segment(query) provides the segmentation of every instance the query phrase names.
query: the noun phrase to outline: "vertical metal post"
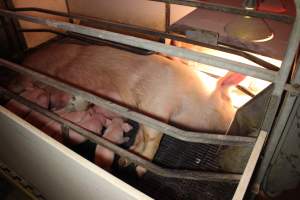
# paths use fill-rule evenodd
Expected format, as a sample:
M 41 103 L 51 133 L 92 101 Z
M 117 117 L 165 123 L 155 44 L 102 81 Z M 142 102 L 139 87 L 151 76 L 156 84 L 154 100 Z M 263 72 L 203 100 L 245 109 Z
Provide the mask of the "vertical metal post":
M 67 0 L 65 0 L 66 8 L 67 8 L 67 12 L 69 16 L 69 21 L 70 23 L 74 23 L 73 17 L 72 19 L 70 16 L 70 12 L 69 1 Z
M 21 27 L 17 19 L 10 19 L 6 18 L 4 20 L 6 27 L 9 39 L 11 42 L 12 46 L 17 53 L 16 58 L 12 58 L 18 61 L 21 57 L 22 59 L 23 52 L 26 48 L 27 50 L 27 46 L 23 33 L 22 33 L 16 30 Z M 9 10 L 9 9 L 14 8 L 14 6 L 11 0 L 3 0 L 3 4 L 5 8 Z M 16 37 L 11 37 L 14 36 Z
M 171 5 L 169 3 L 165 3 L 165 32 L 169 33 L 170 29 L 169 31 L 171 16 Z
M 282 94 L 293 64 L 294 59 L 299 45 L 300 37 L 300 1 L 295 1 L 296 4 L 297 14 L 292 31 L 290 37 L 286 53 L 280 69 L 279 74 L 276 78 L 275 85 L 269 104 L 265 119 L 261 128 L 269 133 L 272 127 L 275 118 L 275 114 L 277 113 Z M 260 165 L 254 182 L 255 186 L 260 186 L 261 183 L 267 170 L 273 155 L 282 133 L 281 129 L 287 119 L 288 115 L 285 114 L 292 108 L 292 102 L 286 97 L 283 105 L 281 108 L 281 116 L 277 119 L 277 123 L 269 137 L 266 147 L 264 157 Z
M 249 183 L 258 160 L 263 147 L 265 141 L 267 136 L 267 132 L 263 131 L 260 131 L 259 135 L 255 144 L 252 151 L 241 179 L 240 181 L 233 197 L 233 200 L 241 200 L 243 199 L 247 189 Z
M 280 113 L 278 121 L 276 124 L 276 128 L 275 126 L 272 134 L 277 135 L 281 134 L 282 133 L 277 145 L 274 153 L 269 164 L 270 168 L 276 161 L 282 146 L 288 133 L 288 131 L 284 131 L 287 126 L 289 119 L 292 114 L 297 102 L 296 102 L 299 97 L 295 95 L 288 92 L 285 99 L 284 98 L 283 106 L 284 106 Z M 300 83 L 300 71 L 299 66 L 300 68 L 300 62 L 298 62 L 298 67 L 297 65 L 295 74 L 294 78 L 291 81 L 292 85 L 299 85 Z M 262 188 L 265 192 L 266 190 L 266 184 L 262 184 Z

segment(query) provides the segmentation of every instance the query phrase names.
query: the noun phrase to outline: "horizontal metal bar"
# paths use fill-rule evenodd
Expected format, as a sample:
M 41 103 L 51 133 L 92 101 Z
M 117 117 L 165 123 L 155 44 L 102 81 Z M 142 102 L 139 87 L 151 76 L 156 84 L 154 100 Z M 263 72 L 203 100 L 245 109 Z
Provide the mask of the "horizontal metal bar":
M 139 113 L 133 111 L 127 108 L 114 103 L 92 94 L 56 80 L 40 73 L 31 70 L 24 67 L 0 58 L 0 64 L 7 68 L 22 74 L 28 75 L 41 82 L 59 89 L 68 93 L 75 96 L 79 96 L 86 100 L 90 102 L 104 107 L 109 110 L 117 113 L 125 117 L 146 125 L 159 131 L 165 134 L 180 140 L 189 142 L 202 143 L 214 144 L 229 145 L 253 145 L 256 139 L 251 137 L 234 136 L 204 133 L 185 131 L 169 125 Z
M 155 53 L 155 52 L 144 49 L 142 49 L 118 43 L 100 39 L 83 35 L 80 34 L 63 31 L 59 31 L 50 29 L 18 29 L 18 31 L 23 32 L 46 32 L 53 33 L 58 35 L 62 35 L 68 37 L 82 41 L 83 41 L 89 44 L 109 45 L 114 47 L 117 48 L 128 51 L 138 54 L 143 55 L 151 55 Z
M 261 59 L 244 51 L 250 51 L 257 54 L 253 49 L 242 49 L 243 51 L 240 50 L 240 47 L 235 47 L 228 43 L 222 41 L 218 41 L 218 45 L 211 45 L 211 44 L 193 40 L 189 38 L 184 37 L 173 34 L 162 32 L 133 25 L 118 23 L 85 16 L 83 16 L 76 14 L 69 14 L 62 12 L 45 9 L 41 8 L 29 7 L 24 8 L 16 8 L 11 11 L 31 11 L 45 13 L 65 17 L 69 17 L 80 20 L 84 22 L 88 22 L 106 27 L 112 28 L 112 27 L 133 32 L 154 36 L 157 36 L 161 38 L 168 38 L 174 40 L 192 44 L 201 46 L 222 51 L 229 53 L 235 54 L 245 58 L 255 63 L 260 65 L 265 68 L 274 71 L 278 71 L 278 67 L 272 64 Z
M 18 18 L 23 20 L 46 25 L 56 28 L 78 33 L 102 39 L 116 42 L 145 49 L 147 49 L 186 59 L 205 64 L 233 71 L 250 76 L 269 81 L 273 82 L 277 74 L 276 72 L 269 70 L 264 69 L 254 66 L 218 57 L 181 48 L 167 45 L 157 42 L 117 33 L 92 28 L 74 24 L 64 22 L 60 22 L 55 20 L 45 19 L 13 12 L 1 9 L 0 10 L 0 15 Z
M 286 23 L 293 23 L 294 19 L 294 17 L 287 15 L 277 14 L 257 11 L 251 10 L 247 10 L 242 8 L 236 7 L 220 4 L 206 2 L 202 1 L 194 0 L 151 0 L 149 1 L 162 2 L 173 4 L 182 5 L 210 10 L 213 11 L 218 11 L 226 13 L 236 14 L 240 15 L 249 16 L 260 18 L 269 19 Z
M 216 182 L 224 181 L 235 182 L 240 179 L 241 175 L 237 174 L 228 174 L 209 172 L 185 170 L 180 170 L 168 169 L 162 168 L 145 159 L 138 156 L 131 152 L 127 151 L 105 139 L 100 137 L 93 133 L 69 121 L 62 118 L 56 114 L 51 112 L 46 109 L 41 107 L 36 104 L 1 87 L 0 88 L 0 93 L 21 103 L 25 105 L 33 110 L 38 112 L 56 121 L 73 130 L 77 132 L 91 141 L 103 146 L 111 150 L 117 154 L 129 160 L 137 165 L 141 165 L 150 171 L 156 174 L 164 177 L 173 178 L 195 180 L 201 180 L 218 181 Z
M 24 32 L 48 32 L 56 34 L 59 34 L 76 39 L 84 40 L 88 40 L 86 42 L 93 42 L 93 44 L 97 43 L 98 42 L 102 43 L 102 40 L 94 41 L 93 40 L 91 41 L 90 38 L 81 38 L 81 36 L 78 36 L 67 33 L 63 33 L 63 32 L 56 31 L 49 29 L 19 29 L 19 31 Z M 245 94 L 251 97 L 252 97 L 256 96 L 244 87 L 239 85 L 238 85 L 235 87 Z M 218 78 L 220 78 L 220 76 L 217 76 L 209 73 L 203 72 L 217 79 Z M 294 89 L 290 84 L 288 88 L 287 86 L 287 90 L 293 90 L 294 92 Z M 121 48 L 127 50 L 129 49 Z M 106 42 L 105 40 L 104 43 Z M 112 45 L 114 45 L 113 43 Z M 148 55 L 147 53 L 146 55 Z M 249 55 L 251 55 L 250 53 Z
M 72 38 L 80 40 L 94 44 L 98 42 L 103 43 L 110 45 L 115 46 L 122 49 L 134 52 L 138 54 L 147 55 L 153 54 L 154 52 L 153 51 L 149 51 L 142 49 L 140 52 L 138 48 L 135 50 L 126 45 L 119 44 L 114 42 L 106 41 L 108 40 L 103 40 L 78 34 L 69 32 L 63 32 L 50 29 L 18 29 L 18 31 L 25 32 L 48 32 L 60 35 L 63 35 Z M 279 71 L 280 68 L 257 57 L 246 52 L 234 49 L 232 48 L 234 47 L 225 47 L 223 48 L 218 48 L 216 49 L 225 51 L 224 50 L 228 53 L 237 54 L 252 61 L 257 64 L 258 64 L 267 69 L 274 71 Z
M 295 84 L 295 85 L 290 84 L 286 84 L 284 87 L 285 90 L 291 93 L 291 95 L 299 96 L 300 94 L 300 89 L 299 85 Z

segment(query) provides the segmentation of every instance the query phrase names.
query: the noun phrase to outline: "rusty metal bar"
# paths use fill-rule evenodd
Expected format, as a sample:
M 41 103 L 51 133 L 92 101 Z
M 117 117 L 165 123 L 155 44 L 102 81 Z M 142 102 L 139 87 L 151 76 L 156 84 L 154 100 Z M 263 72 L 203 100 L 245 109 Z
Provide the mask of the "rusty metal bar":
M 93 133 L 69 121 L 62 118 L 58 114 L 53 113 L 46 109 L 41 107 L 36 104 L 1 87 L 0 88 L 0 93 L 21 103 L 35 111 L 36 111 L 60 123 L 65 127 L 67 127 L 75 131 L 86 138 L 95 143 L 103 146 L 111 150 L 117 154 L 131 161 L 137 165 L 141 165 L 150 171 L 156 174 L 164 177 L 173 178 L 195 180 L 206 180 L 220 182 L 220 181 L 235 182 L 239 180 L 241 176 L 240 174 L 228 174 L 209 172 L 185 170 L 166 169 L 156 165 L 149 161 L 136 155 L 135 154 L 125 150 L 118 146 L 105 139 L 100 137 Z
M 56 28 L 78 33 L 98 38 L 112 41 L 128 45 L 151 50 L 186 59 L 205 64 L 225 69 L 243 74 L 265 80 L 273 82 L 277 74 L 277 73 L 273 71 L 260 68 L 255 66 L 242 63 L 202 53 L 200 53 L 189 50 L 167 45 L 152 41 L 122 34 L 92 28 L 74 24 L 64 22 L 60 22 L 55 20 L 45 19 L 13 12 L 1 9 L 0 10 L 0 15 L 7 16 L 19 19 L 49 26 Z
M 294 19 L 292 16 L 286 15 L 263 12 L 258 11 L 248 10 L 241 8 L 225 5 L 195 0 L 151 0 L 149 1 L 163 2 L 173 4 L 181 5 L 200 8 L 209 10 L 214 11 L 216 11 L 228 13 L 255 17 L 260 18 L 269 19 L 286 23 L 293 23 Z

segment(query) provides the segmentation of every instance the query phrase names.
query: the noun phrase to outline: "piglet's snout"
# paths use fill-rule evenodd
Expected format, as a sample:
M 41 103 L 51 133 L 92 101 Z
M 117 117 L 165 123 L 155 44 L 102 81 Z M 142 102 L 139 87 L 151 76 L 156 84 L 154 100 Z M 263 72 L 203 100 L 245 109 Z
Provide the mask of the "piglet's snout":
M 113 118 L 112 120 L 108 119 L 106 119 L 106 121 L 104 125 L 106 128 L 106 130 L 104 132 L 103 137 L 107 139 L 116 144 L 121 144 L 128 141 L 129 139 L 129 137 L 124 137 L 124 132 L 126 133 L 130 131 L 133 128 L 127 123 L 125 123 L 123 119 L 119 118 Z

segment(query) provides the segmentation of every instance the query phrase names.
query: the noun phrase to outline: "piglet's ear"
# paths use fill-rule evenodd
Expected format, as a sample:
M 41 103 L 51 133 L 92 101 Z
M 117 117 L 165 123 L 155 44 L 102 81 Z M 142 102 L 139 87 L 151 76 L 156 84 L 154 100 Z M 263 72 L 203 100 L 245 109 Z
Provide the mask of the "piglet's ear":
M 123 131 L 125 132 L 129 132 L 133 127 L 127 123 L 123 123 L 122 126 Z
M 244 80 L 246 76 L 235 72 L 228 72 L 226 75 L 218 80 L 218 86 L 221 87 L 227 88 L 231 86 L 235 86 L 239 84 L 242 80 Z

